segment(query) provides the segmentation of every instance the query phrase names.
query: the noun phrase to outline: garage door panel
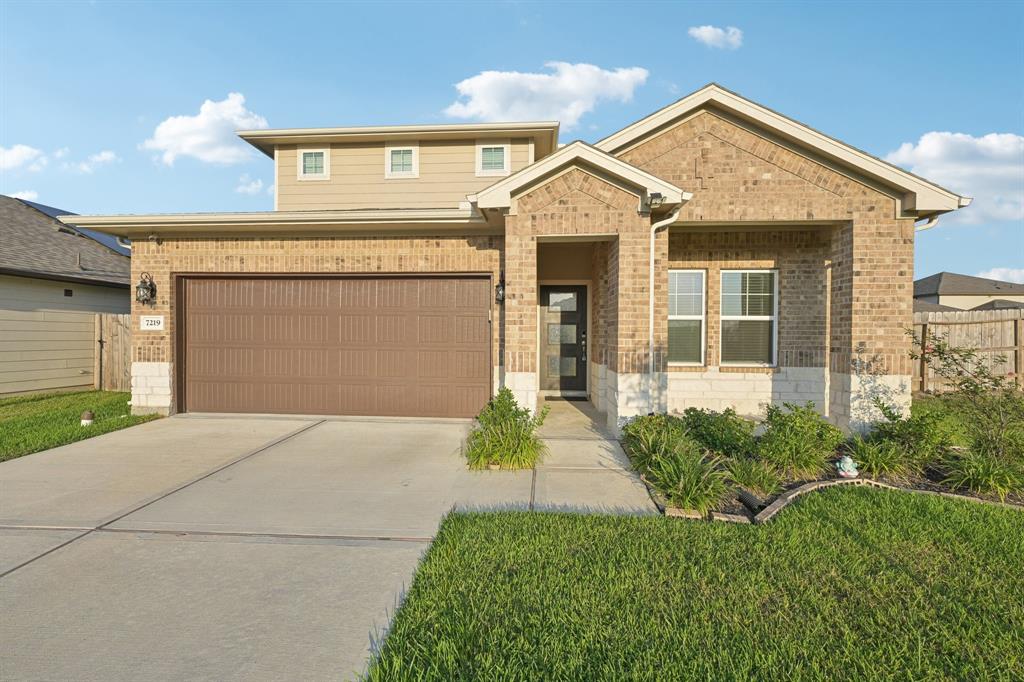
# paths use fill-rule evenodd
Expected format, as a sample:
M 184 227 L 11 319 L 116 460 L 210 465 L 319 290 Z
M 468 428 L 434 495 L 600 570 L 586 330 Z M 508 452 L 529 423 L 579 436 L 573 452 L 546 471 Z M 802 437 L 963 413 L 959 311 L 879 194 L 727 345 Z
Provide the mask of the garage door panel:
M 482 278 L 419 277 L 405 278 L 346 278 L 244 279 L 187 279 L 185 285 L 185 408 L 194 411 L 208 411 L 416 416 L 472 416 L 490 397 L 490 284 Z

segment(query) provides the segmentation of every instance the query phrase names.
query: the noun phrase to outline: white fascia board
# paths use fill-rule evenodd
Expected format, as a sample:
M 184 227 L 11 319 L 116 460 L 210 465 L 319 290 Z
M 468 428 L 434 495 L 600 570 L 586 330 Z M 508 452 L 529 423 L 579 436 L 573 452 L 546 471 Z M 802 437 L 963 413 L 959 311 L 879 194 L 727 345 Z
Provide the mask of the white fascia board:
M 538 181 L 558 169 L 581 162 L 599 169 L 632 185 L 645 189 L 648 195 L 655 192 L 661 193 L 666 204 L 678 204 L 691 199 L 691 194 L 657 177 L 589 145 L 577 141 L 564 146 L 556 152 L 477 193 L 474 200 L 481 209 L 511 207 L 513 193 Z
M 968 205 L 972 199 L 957 194 L 855 148 L 714 84 L 711 84 L 635 123 L 597 142 L 595 146 L 608 153 L 615 154 L 640 141 L 652 132 L 693 111 L 710 103 L 763 126 L 785 138 L 811 148 L 822 155 L 854 168 L 867 175 L 916 195 L 913 205 L 917 213 L 924 214 L 951 211 Z

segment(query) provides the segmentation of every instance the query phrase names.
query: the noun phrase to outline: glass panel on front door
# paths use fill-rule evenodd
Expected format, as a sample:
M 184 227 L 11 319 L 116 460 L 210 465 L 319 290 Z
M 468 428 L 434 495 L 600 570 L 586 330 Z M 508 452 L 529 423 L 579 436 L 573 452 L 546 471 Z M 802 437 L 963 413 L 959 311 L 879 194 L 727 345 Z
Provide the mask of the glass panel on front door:
M 552 391 L 586 391 L 587 350 L 586 286 L 558 286 L 540 286 L 541 341 L 541 389 Z

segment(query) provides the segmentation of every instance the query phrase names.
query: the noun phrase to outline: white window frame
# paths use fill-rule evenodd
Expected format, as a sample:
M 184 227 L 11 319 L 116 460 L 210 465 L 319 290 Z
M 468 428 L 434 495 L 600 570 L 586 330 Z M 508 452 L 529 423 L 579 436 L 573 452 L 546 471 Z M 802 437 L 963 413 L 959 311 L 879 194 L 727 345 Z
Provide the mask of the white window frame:
M 719 361 L 721 366 L 736 367 L 776 367 L 778 358 L 779 310 L 779 270 L 770 268 L 761 268 L 757 269 L 724 269 L 720 271 L 719 308 L 720 323 L 724 321 L 772 321 L 772 354 L 770 363 L 732 362 L 726 362 L 722 360 L 723 343 L 724 335 L 723 325 L 719 324 Z M 773 314 L 769 316 L 739 316 L 722 314 L 724 297 L 724 274 L 742 274 L 745 273 L 773 273 Z
M 702 291 L 701 289 L 702 305 L 700 315 L 668 315 L 668 320 L 697 320 L 701 321 L 700 361 L 669 361 L 667 366 L 692 367 L 700 367 L 706 364 L 707 304 L 707 269 L 688 269 L 670 268 L 668 271 L 670 280 L 672 273 L 701 273 Z M 666 357 L 667 353 L 667 333 L 666 335 Z
M 321 181 L 330 179 L 330 148 L 297 148 L 297 180 L 302 181 Z M 317 152 L 323 153 L 324 159 L 324 164 L 323 173 L 319 174 L 304 174 L 304 154 Z
M 386 179 L 419 178 L 419 146 L 418 142 L 401 144 L 393 143 L 385 143 L 384 174 Z M 393 171 L 391 168 L 391 156 L 393 151 L 405 151 L 407 150 L 412 152 L 412 171 Z
M 475 168 L 477 177 L 499 177 L 511 175 L 511 140 L 478 140 L 476 143 L 476 157 Z M 504 169 L 483 170 L 483 151 L 484 147 L 502 147 L 504 150 L 503 154 L 504 158 Z

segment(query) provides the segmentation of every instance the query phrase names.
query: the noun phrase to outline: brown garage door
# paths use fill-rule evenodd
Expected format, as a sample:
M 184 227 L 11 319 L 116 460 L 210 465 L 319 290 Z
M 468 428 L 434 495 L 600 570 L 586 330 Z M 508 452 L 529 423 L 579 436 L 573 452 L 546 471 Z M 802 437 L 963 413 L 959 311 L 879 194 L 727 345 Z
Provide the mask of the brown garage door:
M 488 279 L 445 277 L 387 278 L 187 278 L 183 283 L 184 410 L 196 412 L 220 412 L 463 417 L 475 415 L 490 396 L 490 285 Z

